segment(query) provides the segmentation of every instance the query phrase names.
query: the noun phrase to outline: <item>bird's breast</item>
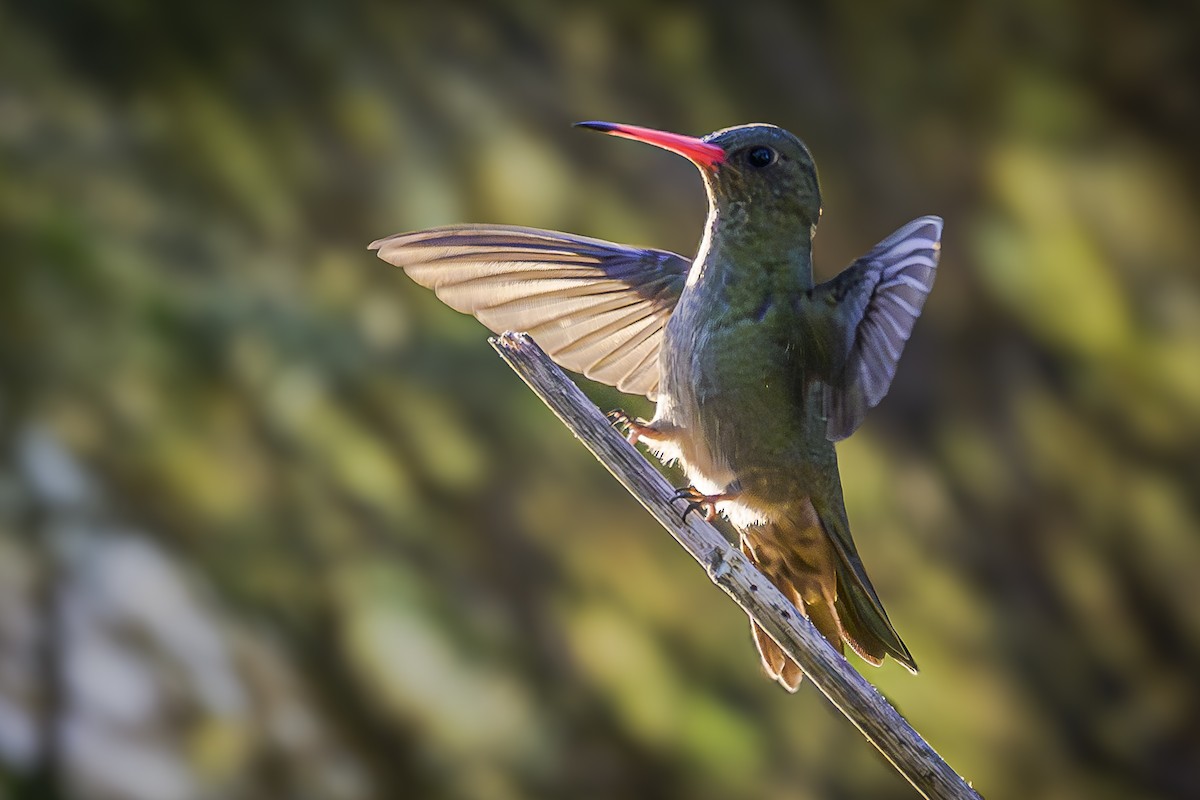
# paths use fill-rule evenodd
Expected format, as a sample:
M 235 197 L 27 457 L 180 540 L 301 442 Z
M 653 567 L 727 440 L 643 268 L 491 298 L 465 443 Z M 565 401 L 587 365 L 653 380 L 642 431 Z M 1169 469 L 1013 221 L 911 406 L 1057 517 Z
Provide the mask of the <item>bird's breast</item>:
M 681 431 L 679 456 L 693 484 L 704 491 L 722 491 L 736 482 L 742 489 L 773 493 L 784 484 L 784 476 L 802 473 L 812 427 L 806 422 L 809 410 L 804 388 L 802 343 L 793 336 L 799 328 L 787 307 L 768 304 L 765 309 L 749 304 L 749 313 L 731 313 L 729 306 L 702 297 L 689 299 L 686 294 L 666 328 L 662 362 L 662 394 L 658 416 L 677 426 Z

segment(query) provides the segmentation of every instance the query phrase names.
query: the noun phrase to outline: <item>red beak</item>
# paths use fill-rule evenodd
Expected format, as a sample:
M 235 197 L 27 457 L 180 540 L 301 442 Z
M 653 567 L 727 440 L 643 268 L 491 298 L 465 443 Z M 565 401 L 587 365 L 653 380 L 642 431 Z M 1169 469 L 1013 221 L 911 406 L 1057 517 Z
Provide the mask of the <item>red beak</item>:
M 583 127 L 650 144 L 684 156 L 700 167 L 712 167 L 723 162 L 728 154 L 721 147 L 705 142 L 701 139 L 637 126 L 597 121 L 577 122 L 576 127 Z

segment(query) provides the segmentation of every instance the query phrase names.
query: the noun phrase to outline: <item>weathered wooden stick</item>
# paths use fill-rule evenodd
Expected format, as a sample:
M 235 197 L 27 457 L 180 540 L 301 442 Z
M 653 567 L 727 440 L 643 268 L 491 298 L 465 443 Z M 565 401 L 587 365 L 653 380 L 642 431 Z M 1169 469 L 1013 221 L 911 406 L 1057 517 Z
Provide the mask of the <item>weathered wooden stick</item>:
M 930 746 L 863 676 L 827 643 L 818 631 L 718 530 L 695 514 L 683 521 L 680 503 L 671 501 L 674 490 L 654 467 L 613 428 L 612 424 L 527 334 L 510 332 L 489 340 L 502 357 L 611 473 L 706 570 L 709 576 L 798 663 L 815 686 L 841 711 L 920 793 L 929 798 L 975 798 L 980 797 Z

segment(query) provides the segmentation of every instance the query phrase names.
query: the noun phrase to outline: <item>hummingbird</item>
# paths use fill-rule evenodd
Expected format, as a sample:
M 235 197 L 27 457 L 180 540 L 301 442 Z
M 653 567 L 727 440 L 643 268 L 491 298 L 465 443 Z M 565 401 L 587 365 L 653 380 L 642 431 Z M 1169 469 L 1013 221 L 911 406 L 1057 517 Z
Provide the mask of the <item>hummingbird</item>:
M 458 311 L 472 314 L 494 331 L 526 330 L 558 364 L 627 393 L 645 395 L 657 403 L 652 420 L 612 412 L 632 443 L 641 442 L 664 462 L 678 462 L 691 484 L 677 495 L 692 509 L 725 516 L 738 532 L 741 550 L 840 653 L 845 645 L 876 667 L 889 655 L 916 674 L 917 664 L 889 620 L 851 537 L 834 444 L 850 435 L 889 390 L 900 356 L 936 278 L 943 219 L 927 215 L 902 226 L 828 282 L 813 283 L 813 238 L 823 210 L 814 158 L 802 140 L 774 124 L 749 124 L 723 129 L 699 138 L 630 125 L 591 121 L 577 126 L 661 147 L 689 159 L 702 174 L 709 207 L 702 240 L 694 257 L 564 233 L 507 225 L 452 225 L 378 239 L 369 247 Z M 751 631 L 767 675 L 795 692 L 804 673 L 752 619 Z

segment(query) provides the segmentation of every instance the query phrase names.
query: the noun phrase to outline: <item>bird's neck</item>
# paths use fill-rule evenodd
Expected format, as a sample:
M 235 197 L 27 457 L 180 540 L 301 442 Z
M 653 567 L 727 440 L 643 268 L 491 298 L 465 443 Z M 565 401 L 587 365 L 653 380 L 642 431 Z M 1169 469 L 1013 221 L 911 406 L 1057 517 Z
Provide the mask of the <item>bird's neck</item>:
M 769 215 L 746 214 L 744 206 L 730 204 L 724 207 L 714 206 L 708 217 L 701 247 L 688 278 L 689 286 L 720 293 L 732 312 L 756 313 L 781 298 L 792 297 L 812 288 L 812 226 L 797 218 L 775 218 Z

